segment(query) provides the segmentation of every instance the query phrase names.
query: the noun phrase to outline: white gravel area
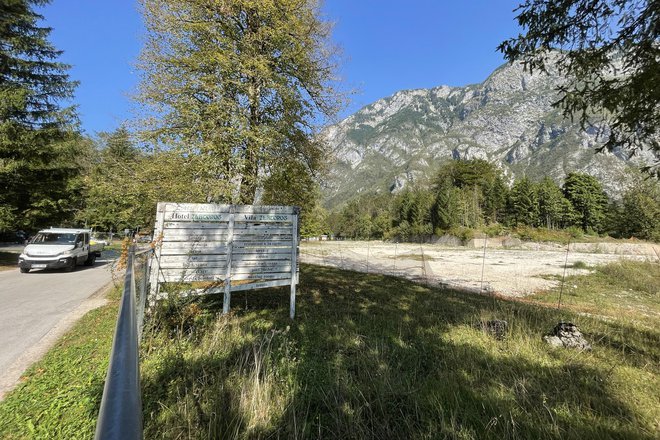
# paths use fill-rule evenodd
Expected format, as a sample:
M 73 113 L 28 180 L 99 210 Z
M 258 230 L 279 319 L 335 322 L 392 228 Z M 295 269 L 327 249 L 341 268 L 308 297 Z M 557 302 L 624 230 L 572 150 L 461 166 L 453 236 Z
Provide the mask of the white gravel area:
M 388 274 L 426 283 L 479 292 L 491 292 L 508 296 L 523 296 L 558 285 L 566 267 L 566 276 L 587 273 L 588 269 L 574 268 L 576 263 L 580 266 L 596 266 L 623 259 L 659 261 L 660 246 L 646 244 L 612 243 L 593 245 L 573 244 L 568 251 L 564 245 L 526 243 L 516 249 L 489 248 L 486 241 L 486 247 L 448 247 L 436 244 L 393 243 L 377 241 L 318 241 L 301 243 L 301 262 L 322 265 L 364 272 Z

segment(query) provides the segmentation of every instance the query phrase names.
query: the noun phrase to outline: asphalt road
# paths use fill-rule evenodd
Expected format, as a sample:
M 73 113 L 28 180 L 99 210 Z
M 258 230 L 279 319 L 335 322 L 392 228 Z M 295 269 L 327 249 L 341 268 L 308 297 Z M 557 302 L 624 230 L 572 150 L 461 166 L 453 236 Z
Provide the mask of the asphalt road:
M 26 274 L 19 273 L 18 268 L 0 272 L 0 400 L 7 390 L 11 388 L 24 370 L 41 356 L 73 322 L 89 310 L 102 304 L 104 299 L 95 294 L 103 290 L 111 281 L 110 265 L 104 252 L 103 258 L 98 259 L 94 267 L 78 266 L 74 272 L 47 270 L 33 270 Z

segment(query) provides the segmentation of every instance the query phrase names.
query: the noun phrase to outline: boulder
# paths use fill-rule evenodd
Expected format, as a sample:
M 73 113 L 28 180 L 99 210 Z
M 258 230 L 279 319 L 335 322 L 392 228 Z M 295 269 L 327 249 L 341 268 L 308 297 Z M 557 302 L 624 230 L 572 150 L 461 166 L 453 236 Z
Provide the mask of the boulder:
M 514 237 L 506 237 L 508 238 L 504 239 L 502 243 L 503 247 L 507 248 L 511 248 L 515 247 L 516 248 L 521 246 L 523 242 L 519 239 Z
M 457 247 L 463 246 L 463 241 L 459 238 L 455 236 L 446 234 L 435 239 L 433 243 L 446 246 Z
M 577 326 L 571 323 L 560 322 L 555 326 L 550 334 L 543 337 L 545 342 L 554 347 L 558 347 L 573 348 L 581 350 L 591 350 L 591 346 L 587 340 L 584 337 Z

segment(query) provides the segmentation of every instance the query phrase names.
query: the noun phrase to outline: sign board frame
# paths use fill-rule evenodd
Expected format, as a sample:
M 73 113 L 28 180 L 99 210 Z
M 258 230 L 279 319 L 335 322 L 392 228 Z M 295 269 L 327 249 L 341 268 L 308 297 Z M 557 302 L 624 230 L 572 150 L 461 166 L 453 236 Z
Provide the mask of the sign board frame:
M 298 264 L 299 242 L 299 218 L 300 208 L 292 206 L 202 204 L 158 202 L 153 238 L 156 242 L 150 277 L 150 296 L 154 299 L 163 298 L 160 289 L 162 283 L 173 282 L 190 283 L 200 281 L 222 284 L 207 289 L 195 290 L 196 293 L 224 293 L 223 313 L 229 313 L 232 292 L 290 285 L 291 290 L 290 301 L 290 317 L 294 319 L 296 287 L 299 276 Z M 245 283 L 231 285 L 232 281 L 249 281 Z

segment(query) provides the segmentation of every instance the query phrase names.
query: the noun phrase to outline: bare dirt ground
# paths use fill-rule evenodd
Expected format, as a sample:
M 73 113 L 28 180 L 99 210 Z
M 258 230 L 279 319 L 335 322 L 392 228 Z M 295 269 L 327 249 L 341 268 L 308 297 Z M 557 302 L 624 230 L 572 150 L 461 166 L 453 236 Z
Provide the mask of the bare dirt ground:
M 566 276 L 586 273 L 590 270 L 583 267 L 600 265 L 623 259 L 660 261 L 660 246 L 643 243 L 575 243 L 567 250 L 566 245 L 552 244 L 523 243 L 515 249 L 489 248 L 488 240 L 484 249 L 483 240 L 474 247 L 449 247 L 436 244 L 387 243 L 376 241 L 332 241 L 302 242 L 300 250 L 301 262 L 331 266 L 363 272 L 387 274 L 436 285 L 442 285 L 463 290 L 494 293 L 509 296 L 523 296 L 558 285 L 566 269 Z

